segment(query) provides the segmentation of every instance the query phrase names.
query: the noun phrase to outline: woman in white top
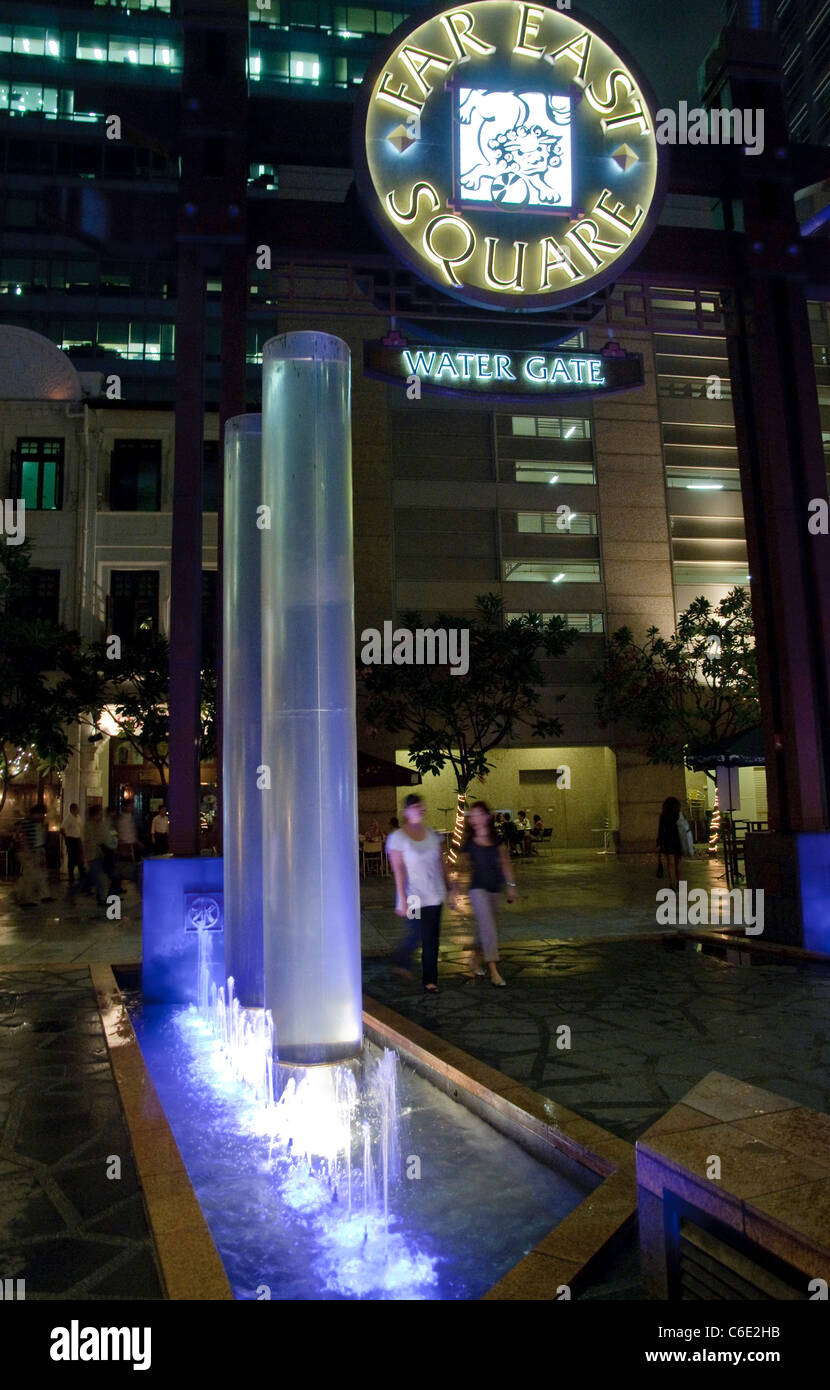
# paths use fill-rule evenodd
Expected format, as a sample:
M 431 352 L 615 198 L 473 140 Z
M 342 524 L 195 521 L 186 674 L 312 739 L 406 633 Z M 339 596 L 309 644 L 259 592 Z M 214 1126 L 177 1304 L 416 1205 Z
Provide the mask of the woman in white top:
M 396 914 L 408 920 L 411 926 L 405 940 L 392 957 L 398 969 L 409 972 L 413 954 L 419 943 L 422 947 L 423 986 L 426 993 L 438 994 L 437 969 L 442 903 L 449 897 L 450 905 L 454 907 L 455 891 L 450 882 L 442 854 L 442 841 L 439 835 L 424 824 L 425 808 L 421 797 L 412 793 L 404 799 L 403 826 L 388 835 L 386 846 L 396 885 Z

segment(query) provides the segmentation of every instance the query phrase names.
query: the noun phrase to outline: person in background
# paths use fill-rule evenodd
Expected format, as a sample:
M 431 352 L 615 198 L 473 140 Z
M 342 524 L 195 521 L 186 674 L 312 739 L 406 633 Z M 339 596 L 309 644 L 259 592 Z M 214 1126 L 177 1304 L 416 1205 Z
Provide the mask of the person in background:
M 529 819 L 525 810 L 519 810 L 517 823 L 521 838 L 523 849 L 525 856 L 529 856 L 532 851 L 531 834 L 531 825 Z
M 409 974 L 413 955 L 420 941 L 422 949 L 422 975 L 424 992 L 431 994 L 439 993 L 437 971 L 442 903 L 449 897 L 451 907 L 455 906 L 455 888 L 451 885 L 442 853 L 442 837 L 425 825 L 425 807 L 421 797 L 413 793 L 406 797 L 403 810 L 404 824 L 387 837 L 386 847 L 396 886 L 396 915 L 408 920 L 409 929 L 403 942 L 392 957 L 398 972 Z
M 21 860 L 21 874 L 14 889 L 14 895 L 21 906 L 33 906 L 42 901 L 56 901 L 50 893 L 46 870 L 45 848 L 46 842 L 44 821 L 47 808 L 41 802 L 31 806 L 23 820 L 19 822 L 16 831 L 17 847 Z
M 83 847 L 84 873 L 80 883 L 81 888 L 88 892 L 94 891 L 99 906 L 106 906 L 106 889 L 103 844 L 105 832 L 101 808 L 96 806 L 91 809 L 87 816 L 83 834 Z
M 158 809 L 151 823 L 151 834 L 154 853 L 158 855 L 168 854 L 169 819 L 165 804 L 163 802 Z
M 373 841 L 377 841 L 382 840 L 383 836 L 382 830 L 376 817 L 370 824 L 366 832 L 366 839 Z
M 511 870 L 509 854 L 505 844 L 499 845 L 495 832 L 494 817 L 486 803 L 478 800 L 469 809 L 467 816 L 467 834 L 460 850 L 472 867 L 472 877 L 469 894 L 477 925 L 477 938 L 474 950 L 475 974 L 485 976 L 485 964 L 493 986 L 505 988 L 506 984 L 498 969 L 499 953 L 496 915 L 503 887 L 507 887 L 507 902 L 513 902 L 516 897 L 516 883 L 510 877 Z
M 138 830 L 134 814 L 130 802 L 124 804 L 121 812 L 117 819 L 117 827 L 119 854 L 122 858 L 132 861 L 136 860 L 137 854 L 136 848 L 139 842 Z
M 389 829 L 390 833 L 395 830 L 399 829 L 400 825 L 399 819 L 395 815 L 389 819 Z
M 669 889 L 676 889 L 678 885 L 680 861 L 682 854 L 693 856 L 694 848 L 689 825 L 682 813 L 680 802 L 676 797 L 670 796 L 664 800 L 659 819 L 656 845 L 659 855 L 665 856 Z
M 541 842 L 544 826 L 541 816 L 536 814 L 533 819 L 533 824 L 531 832 L 532 839 L 537 843 Z
M 73 802 L 64 816 L 61 827 L 61 833 L 66 847 L 69 890 L 74 891 L 74 876 L 77 869 L 79 882 L 80 881 L 83 861 L 82 850 L 83 824 L 81 818 L 78 804 Z
M 110 881 L 110 892 L 117 894 L 121 892 L 121 880 L 117 868 L 118 847 L 119 843 L 118 816 L 114 808 L 108 808 L 103 824 L 103 828 L 101 848 L 105 871 Z
M 502 821 L 502 834 L 511 856 L 517 856 L 519 852 L 519 847 L 520 833 L 509 812 L 505 812 Z

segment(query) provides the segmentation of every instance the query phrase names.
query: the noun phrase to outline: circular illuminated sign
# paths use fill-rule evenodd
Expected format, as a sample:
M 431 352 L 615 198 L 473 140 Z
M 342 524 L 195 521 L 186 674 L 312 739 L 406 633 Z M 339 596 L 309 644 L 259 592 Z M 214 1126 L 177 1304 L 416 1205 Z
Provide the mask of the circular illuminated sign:
M 662 194 L 661 148 L 654 139 L 654 99 L 617 44 L 571 10 L 505 0 L 475 0 L 464 7 L 421 11 L 400 28 L 364 80 L 355 116 L 355 164 L 359 191 L 389 247 L 422 278 L 466 303 L 512 310 L 542 310 L 577 302 L 616 278 L 645 243 L 658 217 Z

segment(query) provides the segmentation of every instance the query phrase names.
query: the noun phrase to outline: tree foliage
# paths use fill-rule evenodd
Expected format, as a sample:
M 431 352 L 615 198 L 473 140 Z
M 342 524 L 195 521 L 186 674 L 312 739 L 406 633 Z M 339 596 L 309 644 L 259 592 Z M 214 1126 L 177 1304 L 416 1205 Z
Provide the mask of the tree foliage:
M 5 800 L 9 780 L 36 760 L 40 774 L 66 767 L 71 751 L 67 728 L 96 697 L 95 680 L 85 660 L 83 644 L 79 633 L 28 614 L 27 607 L 30 601 L 29 576 L 32 544 L 28 540 L 18 546 L 0 545 L 0 810 Z
M 453 675 L 447 665 L 363 665 L 358 668 L 366 722 L 372 734 L 381 729 L 406 738 L 411 759 L 421 776 L 438 773 L 451 765 L 461 795 L 472 781 L 485 775 L 493 768 L 488 755 L 496 748 L 509 742 L 520 730 L 537 739 L 561 738 L 561 721 L 542 713 L 540 688 L 546 683 L 541 660 L 561 657 L 578 635 L 559 616 L 546 619 L 533 612 L 505 621 L 501 597 L 489 594 L 477 597 L 476 618 L 463 624 L 469 631 L 469 671 L 464 675 Z M 414 630 L 428 626 L 434 629 L 460 627 L 457 617 L 441 613 L 427 626 L 420 613 L 404 613 L 400 626 Z
M 699 596 L 680 617 L 675 632 L 664 638 L 654 626 L 640 645 L 626 626 L 610 636 L 597 678 L 596 716 L 603 727 L 622 721 L 643 737 L 650 762 L 677 765 L 713 742 L 738 734 L 760 722 L 757 665 L 749 591 L 735 587 L 716 606 Z
M 96 705 L 88 710 L 89 722 L 96 725 L 104 705 L 119 727 L 120 735 L 157 770 L 162 786 L 167 787 L 169 759 L 169 646 L 165 636 L 151 629 L 140 629 L 133 638 L 122 643 L 120 657 L 109 657 L 107 640 L 91 645 L 88 660 L 98 676 L 100 695 Z M 201 673 L 200 728 L 200 758 L 204 761 L 215 755 L 216 747 L 216 678 L 212 669 L 203 669 Z

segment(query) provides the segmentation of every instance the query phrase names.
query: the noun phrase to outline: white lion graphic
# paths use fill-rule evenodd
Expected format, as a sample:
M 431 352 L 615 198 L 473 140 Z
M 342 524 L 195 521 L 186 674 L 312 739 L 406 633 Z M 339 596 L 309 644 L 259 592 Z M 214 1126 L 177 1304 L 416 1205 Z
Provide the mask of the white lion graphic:
M 463 88 L 458 91 L 459 149 L 458 195 L 466 201 L 484 201 L 526 206 L 571 205 L 571 115 L 569 99 L 540 92 L 515 93 Z

